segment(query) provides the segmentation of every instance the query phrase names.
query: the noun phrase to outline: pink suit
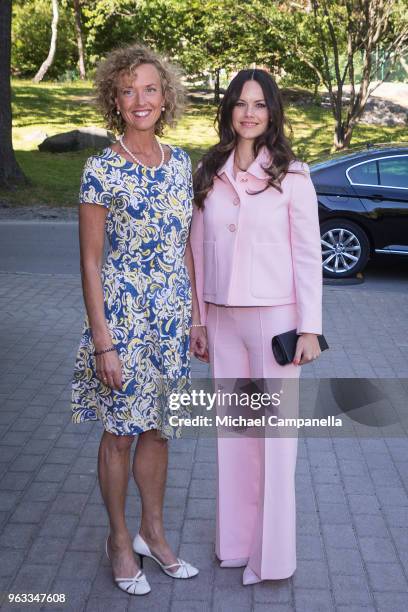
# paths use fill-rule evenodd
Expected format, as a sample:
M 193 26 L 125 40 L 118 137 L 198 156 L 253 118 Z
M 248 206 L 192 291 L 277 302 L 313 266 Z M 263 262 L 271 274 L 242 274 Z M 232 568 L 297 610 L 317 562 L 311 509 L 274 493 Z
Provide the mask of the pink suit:
M 282 194 L 271 187 L 255 195 L 248 194 L 264 189 L 266 174 L 261 166 L 267 159 L 266 151 L 262 150 L 247 172 L 239 172 L 235 180 L 232 173 L 233 151 L 215 180 L 213 188 L 207 196 L 203 210 L 194 209 L 190 239 L 194 258 L 197 291 L 202 322 L 207 325 L 210 361 L 214 378 L 224 386 L 233 386 L 235 378 L 298 379 L 301 369 L 291 364 L 283 367 L 277 364 L 271 350 L 271 336 L 295 328 L 300 332 L 321 333 L 322 276 L 320 238 L 316 194 L 306 165 L 294 161 L 289 168 L 300 172 L 286 175 L 282 182 Z M 295 490 L 294 486 L 297 443 L 297 437 L 224 437 L 218 436 L 217 526 L 216 553 L 221 560 L 248 558 L 248 566 L 262 579 L 279 579 L 291 576 L 296 568 L 295 519 Z M 293 416 L 298 412 L 297 385 L 292 383 L 292 397 L 285 410 Z
M 204 211 L 194 207 L 190 238 L 193 251 L 196 274 L 197 293 L 199 298 L 202 323 L 205 323 L 205 302 L 229 306 L 270 306 L 296 303 L 298 332 L 321 333 L 322 274 L 320 236 L 316 193 L 306 164 L 293 161 L 288 170 L 297 172 L 287 174 L 282 182 L 282 194 L 272 187 L 255 195 L 248 194 L 264 189 L 266 174 L 261 166 L 266 160 L 266 153 L 262 151 L 246 172 L 239 172 L 235 180 L 232 173 L 233 161 L 233 152 L 219 172 L 220 178 L 215 178 L 213 188 L 206 198 Z

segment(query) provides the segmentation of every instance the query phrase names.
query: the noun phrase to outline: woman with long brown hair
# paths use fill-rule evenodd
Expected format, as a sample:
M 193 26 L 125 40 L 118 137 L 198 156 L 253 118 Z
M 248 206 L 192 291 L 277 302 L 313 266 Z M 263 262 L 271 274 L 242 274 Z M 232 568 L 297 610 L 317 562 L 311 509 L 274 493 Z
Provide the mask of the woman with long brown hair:
M 317 336 L 321 331 L 321 303 L 322 283 L 320 237 L 316 196 L 307 165 L 296 160 L 285 132 L 285 119 L 280 92 L 273 78 L 265 70 L 241 70 L 231 82 L 220 105 L 218 115 L 219 142 L 205 154 L 195 174 L 195 204 L 190 239 L 193 251 L 198 299 L 202 328 L 196 328 L 192 349 L 201 359 L 209 358 L 218 389 L 232 390 L 237 379 L 262 379 L 267 389 L 276 386 L 276 381 L 289 378 L 289 392 L 279 409 L 280 414 L 297 414 L 299 366 L 316 358 L 321 354 Z M 282 579 L 293 575 L 296 565 L 295 522 L 295 489 L 294 485 L 297 444 L 297 435 L 272 435 L 270 430 L 251 437 L 218 432 L 217 534 L 216 553 L 223 567 L 245 567 L 243 578 L 244 586 L 268 579 Z M 271 349 L 271 337 L 295 328 L 298 334 L 295 359 L 288 366 L 278 366 Z

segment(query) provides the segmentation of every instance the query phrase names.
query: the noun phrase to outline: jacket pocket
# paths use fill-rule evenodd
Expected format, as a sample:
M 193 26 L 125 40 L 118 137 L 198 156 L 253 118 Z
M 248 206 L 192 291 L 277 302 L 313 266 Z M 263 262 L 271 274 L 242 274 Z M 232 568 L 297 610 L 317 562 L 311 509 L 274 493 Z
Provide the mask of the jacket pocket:
M 212 241 L 204 241 L 204 294 L 208 294 L 215 295 L 217 287 L 217 270 L 216 247 L 216 243 Z
M 290 244 L 283 242 L 281 243 L 260 243 L 252 245 L 251 264 L 251 276 L 250 285 L 251 293 L 255 298 L 274 299 L 286 298 L 291 295 L 293 287 L 293 270 Z

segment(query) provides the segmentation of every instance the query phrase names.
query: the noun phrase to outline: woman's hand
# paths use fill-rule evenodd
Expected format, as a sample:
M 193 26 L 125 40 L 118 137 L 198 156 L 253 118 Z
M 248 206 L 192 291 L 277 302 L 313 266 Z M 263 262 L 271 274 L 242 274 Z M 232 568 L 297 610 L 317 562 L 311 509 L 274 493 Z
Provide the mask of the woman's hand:
M 205 326 L 191 327 L 190 334 L 190 352 L 198 359 L 205 362 L 209 362 L 208 345 L 207 334 Z
M 122 391 L 122 365 L 117 351 L 115 350 L 96 356 L 96 371 L 98 379 L 105 385 L 115 390 Z
M 319 343 L 316 334 L 310 333 L 305 333 L 300 335 L 297 341 L 296 350 L 295 356 L 293 360 L 293 364 L 298 366 L 306 364 L 318 358 L 321 352 Z

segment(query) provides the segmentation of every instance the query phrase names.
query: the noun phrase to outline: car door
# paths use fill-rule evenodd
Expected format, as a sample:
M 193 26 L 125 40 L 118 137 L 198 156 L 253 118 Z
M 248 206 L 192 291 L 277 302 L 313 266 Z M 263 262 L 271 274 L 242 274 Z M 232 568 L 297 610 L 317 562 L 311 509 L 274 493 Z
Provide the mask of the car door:
M 388 155 L 358 163 L 348 168 L 346 174 L 349 181 L 368 213 L 367 221 L 369 229 L 374 239 L 376 251 L 408 251 L 408 155 Z

